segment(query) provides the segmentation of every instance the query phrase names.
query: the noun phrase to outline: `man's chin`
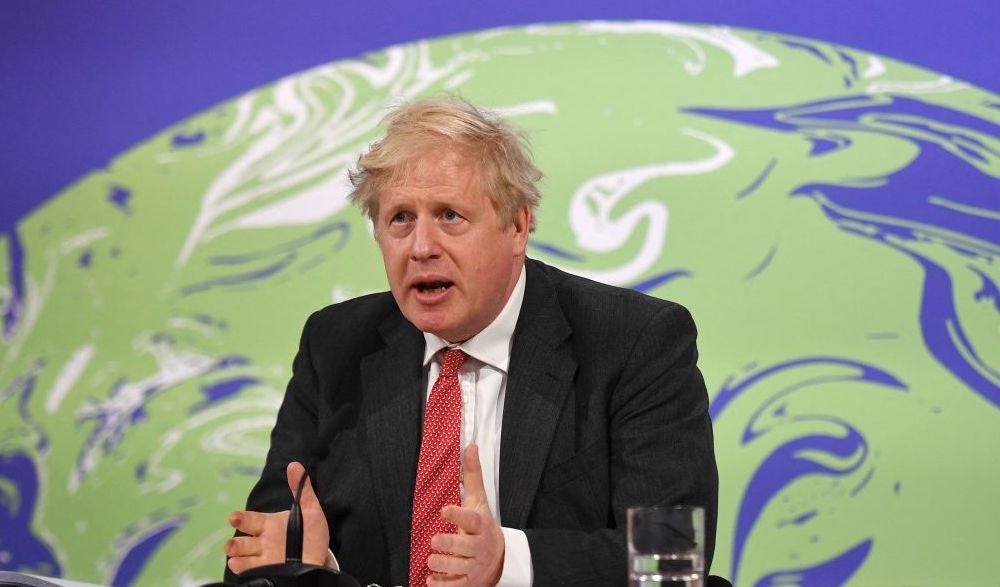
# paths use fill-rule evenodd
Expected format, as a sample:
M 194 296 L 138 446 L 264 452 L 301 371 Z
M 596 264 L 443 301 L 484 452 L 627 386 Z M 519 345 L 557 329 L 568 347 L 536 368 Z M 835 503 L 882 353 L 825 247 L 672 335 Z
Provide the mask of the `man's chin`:
M 409 321 L 418 329 L 423 332 L 433 334 L 451 343 L 461 342 L 452 338 L 460 335 L 457 320 L 451 319 L 447 317 L 424 311 L 410 314 L 404 313 Z

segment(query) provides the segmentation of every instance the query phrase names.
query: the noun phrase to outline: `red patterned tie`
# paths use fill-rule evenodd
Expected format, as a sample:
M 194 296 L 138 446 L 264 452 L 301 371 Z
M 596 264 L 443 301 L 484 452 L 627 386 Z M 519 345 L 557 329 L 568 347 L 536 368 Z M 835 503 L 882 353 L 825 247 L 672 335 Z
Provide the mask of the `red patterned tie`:
M 431 536 L 440 533 L 456 533 L 456 526 L 441 519 L 440 511 L 447 504 L 460 505 L 460 457 L 461 445 L 460 434 L 462 398 L 458 372 L 467 357 L 463 351 L 454 348 L 446 351 L 443 356 L 441 370 L 428 399 L 425 415 L 414 494 L 410 550 L 410 586 L 424 586 L 430 571 L 427 565 Z

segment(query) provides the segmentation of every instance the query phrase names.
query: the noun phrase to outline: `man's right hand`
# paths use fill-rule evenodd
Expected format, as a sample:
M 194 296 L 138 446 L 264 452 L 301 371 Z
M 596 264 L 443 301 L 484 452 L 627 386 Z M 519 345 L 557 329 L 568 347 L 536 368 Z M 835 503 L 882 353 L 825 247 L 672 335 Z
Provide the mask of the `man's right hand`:
M 266 513 L 247 511 L 235 511 L 228 516 L 231 527 L 247 535 L 232 538 L 226 542 L 225 551 L 228 558 L 228 569 L 238 574 L 253 567 L 284 562 L 287 522 L 290 512 Z M 311 480 L 307 479 L 300 500 L 304 528 L 302 561 L 309 564 L 322 565 L 326 562 L 329 542 L 329 529 L 326 518 L 311 484 Z M 286 472 L 289 488 L 294 493 L 305 470 L 301 463 L 293 462 L 288 465 Z

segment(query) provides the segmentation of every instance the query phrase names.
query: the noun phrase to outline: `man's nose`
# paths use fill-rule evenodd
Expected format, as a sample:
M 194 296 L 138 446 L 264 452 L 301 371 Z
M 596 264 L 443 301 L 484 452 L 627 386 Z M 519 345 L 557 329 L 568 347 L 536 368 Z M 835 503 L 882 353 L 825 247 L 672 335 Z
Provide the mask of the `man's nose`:
M 429 220 L 422 219 L 418 219 L 415 224 L 412 235 L 411 250 L 410 254 L 412 259 L 417 260 L 424 260 L 437 257 L 440 253 L 437 230 L 433 222 Z

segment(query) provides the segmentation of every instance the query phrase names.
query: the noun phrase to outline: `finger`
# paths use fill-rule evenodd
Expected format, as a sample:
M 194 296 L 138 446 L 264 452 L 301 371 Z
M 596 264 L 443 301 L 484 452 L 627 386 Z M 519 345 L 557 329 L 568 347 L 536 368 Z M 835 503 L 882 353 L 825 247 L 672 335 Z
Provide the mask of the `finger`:
M 471 584 L 468 576 L 464 574 L 458 575 L 432 574 L 428 577 L 427 584 L 432 587 L 466 587 Z
M 482 526 L 482 519 L 480 513 L 471 507 L 462 507 L 451 505 L 442 508 L 442 519 L 455 525 L 461 530 L 469 534 L 480 534 Z
M 479 542 L 478 538 L 465 534 L 435 534 L 430 541 L 431 549 L 440 553 L 469 557 L 473 556 L 476 551 L 476 546 Z
M 252 556 L 248 557 L 232 557 L 228 559 L 227 564 L 228 568 L 234 573 L 239 574 L 249 569 L 266 564 L 260 557 Z
M 258 512 L 246 511 L 233 511 L 229 517 L 229 524 L 238 531 L 251 536 L 259 536 L 264 530 L 266 516 Z
M 465 493 L 463 498 L 462 505 L 466 507 L 475 507 L 479 505 L 487 503 L 480 461 L 478 455 L 478 446 L 475 444 L 470 444 L 466 449 L 463 458 L 463 481 Z
M 300 506 L 304 512 L 312 508 L 320 508 L 319 501 L 313 488 L 311 476 L 307 476 L 300 498 Z M 293 461 L 289 463 L 286 469 L 286 473 L 288 480 L 288 484 L 293 496 L 294 496 L 301 478 L 306 473 L 305 468 L 300 462 Z
M 261 544 L 259 539 L 254 537 L 247 536 L 245 537 L 235 537 L 228 540 L 225 545 L 225 552 L 228 557 L 240 557 L 257 556 L 261 554 Z
M 432 572 L 450 575 L 466 575 L 472 572 L 474 569 L 475 560 L 465 557 L 434 553 L 428 557 L 428 567 Z

